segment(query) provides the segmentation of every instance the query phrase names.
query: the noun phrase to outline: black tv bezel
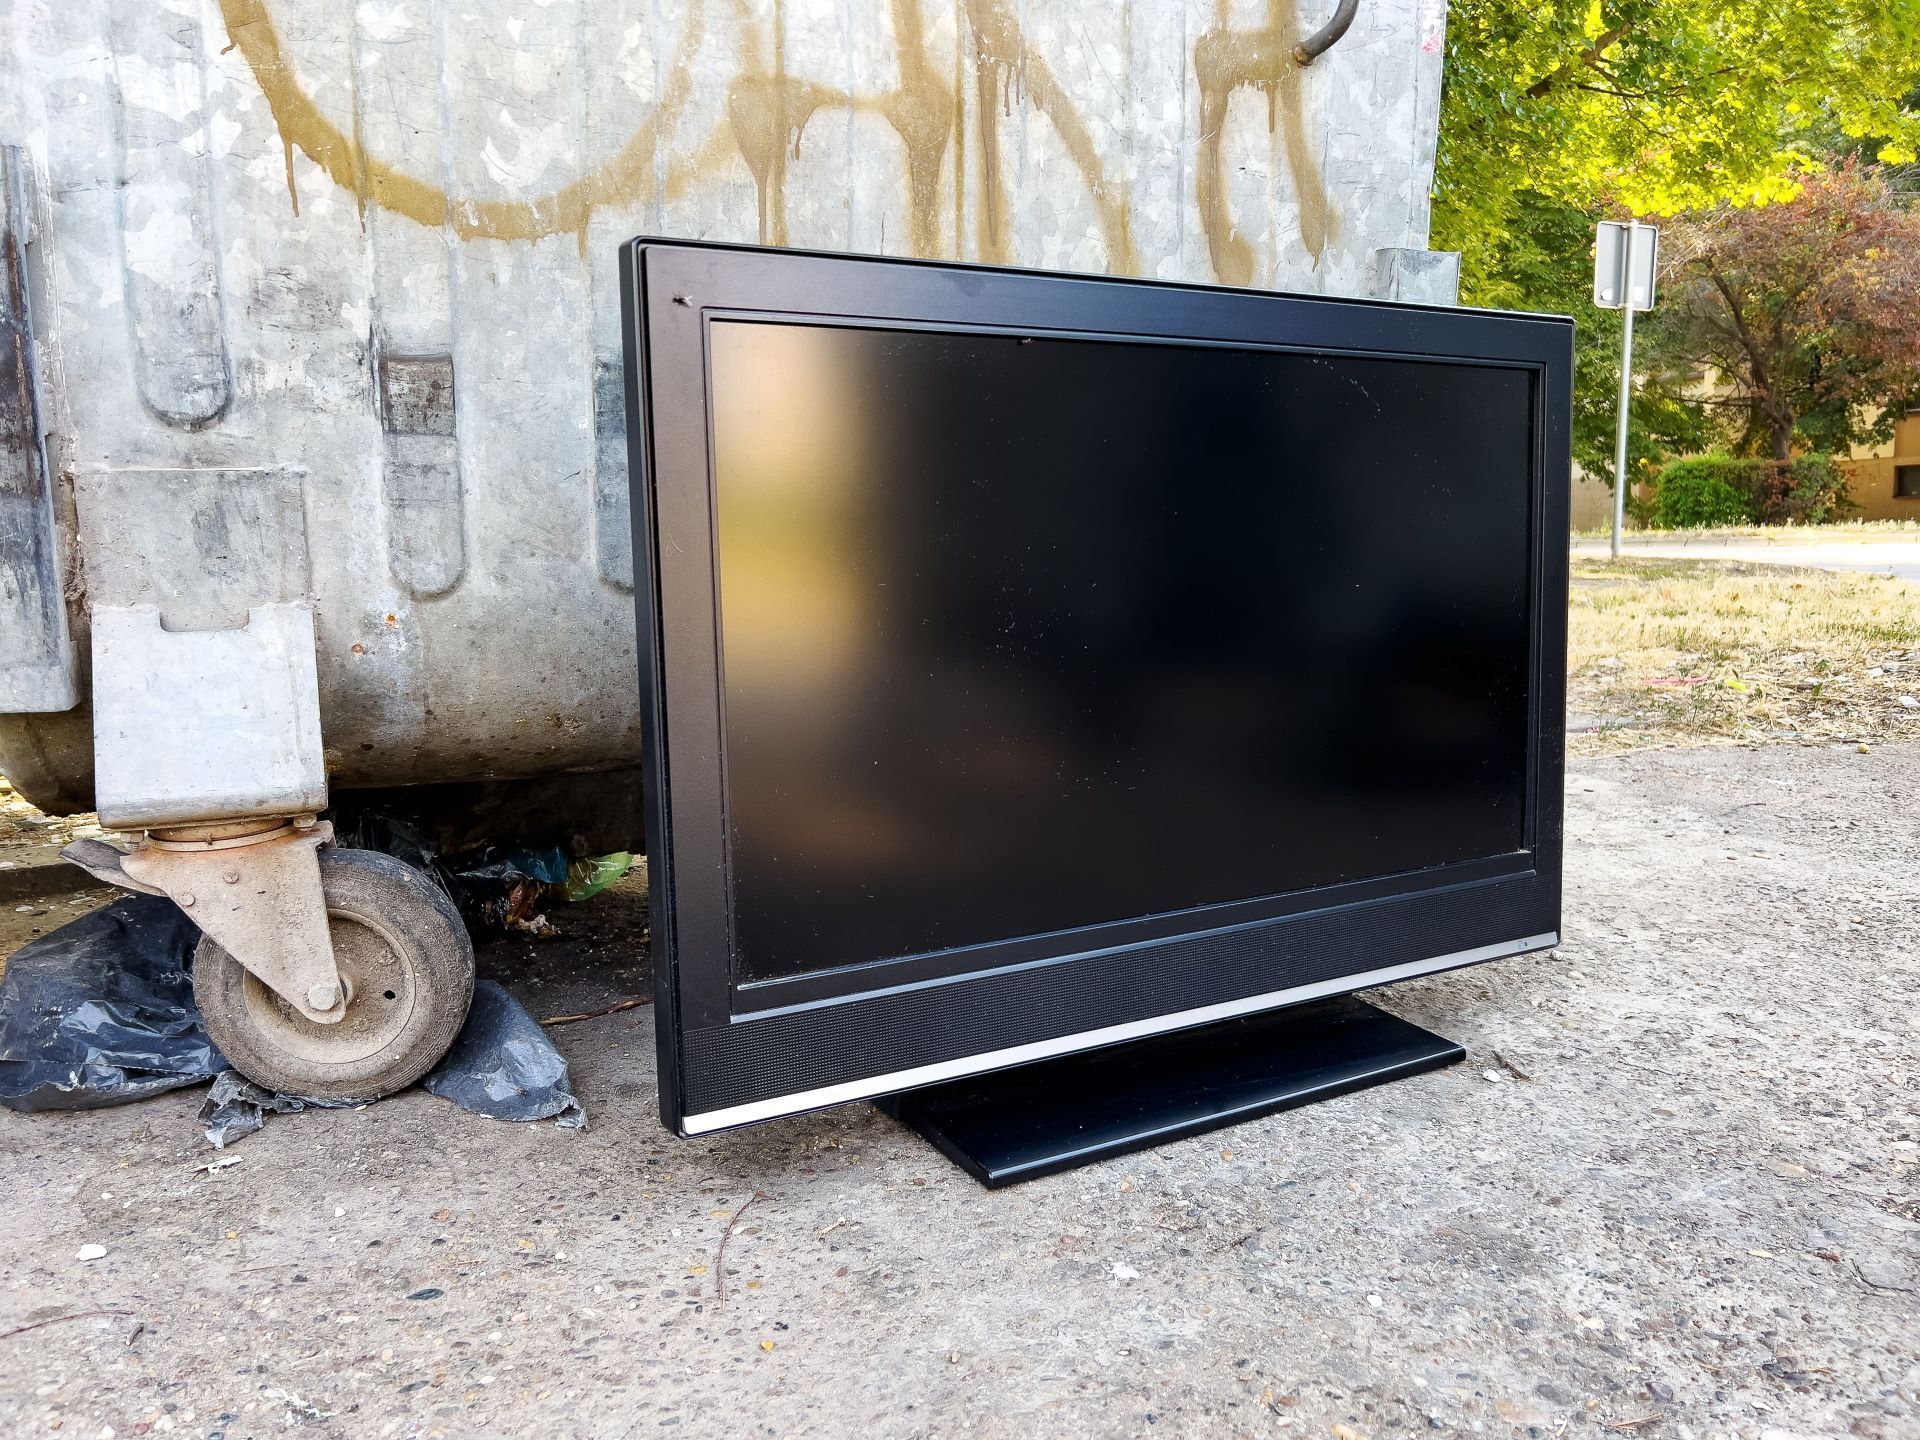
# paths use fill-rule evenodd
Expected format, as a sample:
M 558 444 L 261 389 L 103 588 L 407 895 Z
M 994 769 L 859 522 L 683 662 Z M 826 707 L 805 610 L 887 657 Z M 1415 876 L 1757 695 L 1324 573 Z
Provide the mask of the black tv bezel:
M 1570 319 L 942 263 L 640 238 L 621 247 L 623 326 L 661 1118 L 677 1134 L 698 1134 L 1544 948 L 1559 943 L 1572 327 Z M 1263 348 L 1523 368 L 1535 374 L 1529 570 L 1532 597 L 1525 847 L 1511 854 L 1269 897 L 772 980 L 737 983 L 733 969 L 707 337 L 713 322 L 727 319 Z

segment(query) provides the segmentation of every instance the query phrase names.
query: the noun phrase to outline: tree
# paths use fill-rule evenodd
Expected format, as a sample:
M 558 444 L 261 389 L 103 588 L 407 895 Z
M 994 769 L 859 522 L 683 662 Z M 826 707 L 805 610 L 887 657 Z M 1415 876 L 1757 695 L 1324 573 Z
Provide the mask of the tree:
M 1432 226 L 1434 247 L 1462 251 L 1462 300 L 1468 304 L 1571 313 L 1578 324 L 1574 396 L 1574 457 L 1588 473 L 1611 480 L 1620 316 L 1590 305 L 1591 230 L 1596 220 L 1789 199 L 1802 175 L 1842 149 L 1888 165 L 1910 164 L 1920 148 L 1920 0 L 1451 0 Z M 1659 351 L 1646 349 L 1635 367 L 1647 381 L 1633 396 L 1630 465 L 1643 473 L 1673 451 L 1698 450 L 1706 441 L 1706 418 L 1676 376 L 1663 376 Z
M 1726 414 L 1737 450 L 1787 460 L 1798 436 L 1819 449 L 1839 449 L 1857 441 L 1887 437 L 1897 416 L 1920 396 L 1920 212 L 1897 204 L 1881 174 L 1850 160 L 1806 178 L 1795 198 L 1760 207 L 1721 206 L 1668 227 L 1663 238 L 1666 296 L 1654 330 L 1659 353 L 1710 368 L 1716 382 L 1706 402 Z
M 1911 163 L 1920 149 L 1920 113 L 1900 103 L 1920 80 L 1920 0 L 1452 0 L 1432 229 L 1437 247 L 1465 251 L 1464 282 L 1470 298 L 1487 275 L 1494 247 L 1520 221 L 1527 192 L 1586 212 L 1608 203 L 1636 216 L 1663 215 L 1725 203 L 1760 204 L 1790 197 L 1800 173 L 1818 167 L 1836 139 L 1871 140 L 1875 158 L 1888 163 Z
M 1472 303 L 1488 307 L 1569 314 L 1575 319 L 1575 364 L 1572 403 L 1572 457 L 1585 473 L 1611 482 L 1614 466 L 1622 314 L 1592 304 L 1591 246 L 1598 213 L 1527 191 L 1518 192 L 1511 221 L 1502 235 L 1482 248 Z M 1688 376 L 1667 373 L 1664 357 L 1640 345 L 1635 368 L 1646 381 L 1631 394 L 1628 461 L 1630 476 L 1647 477 L 1671 455 L 1704 449 L 1713 439 L 1709 420 L 1687 391 Z

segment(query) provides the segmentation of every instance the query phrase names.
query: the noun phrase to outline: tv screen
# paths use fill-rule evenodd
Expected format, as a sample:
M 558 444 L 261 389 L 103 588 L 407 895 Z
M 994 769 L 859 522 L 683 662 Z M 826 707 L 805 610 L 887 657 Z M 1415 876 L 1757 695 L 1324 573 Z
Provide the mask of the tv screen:
M 687 1134 L 1086 1048 L 1555 943 L 1557 932 L 1569 327 L 1565 321 L 755 250 L 637 242 L 626 251 L 630 398 L 664 1114 Z

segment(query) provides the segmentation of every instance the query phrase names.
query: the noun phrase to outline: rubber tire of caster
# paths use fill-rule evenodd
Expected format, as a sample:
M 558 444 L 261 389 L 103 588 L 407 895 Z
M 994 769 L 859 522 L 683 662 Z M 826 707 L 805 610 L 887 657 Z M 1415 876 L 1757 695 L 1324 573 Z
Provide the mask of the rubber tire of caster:
M 472 997 L 475 964 L 471 942 L 453 902 L 420 870 L 382 853 L 328 846 L 317 852 L 336 961 L 352 991 L 345 1018 L 332 1026 L 311 1022 L 241 966 L 221 945 L 204 935 L 194 952 L 194 992 L 208 1036 L 237 1071 L 256 1083 L 282 1093 L 324 1100 L 367 1100 L 398 1091 L 422 1078 L 446 1053 L 464 1022 Z

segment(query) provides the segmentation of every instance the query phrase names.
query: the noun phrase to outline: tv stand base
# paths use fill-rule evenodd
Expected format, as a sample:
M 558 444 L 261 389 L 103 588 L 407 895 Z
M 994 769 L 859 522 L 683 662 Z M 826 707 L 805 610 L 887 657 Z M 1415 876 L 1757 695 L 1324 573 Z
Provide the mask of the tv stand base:
M 1343 996 L 1053 1059 L 891 1096 L 877 1102 L 988 1188 L 1000 1188 L 1457 1063 L 1465 1057 L 1464 1047 L 1362 1001 Z

